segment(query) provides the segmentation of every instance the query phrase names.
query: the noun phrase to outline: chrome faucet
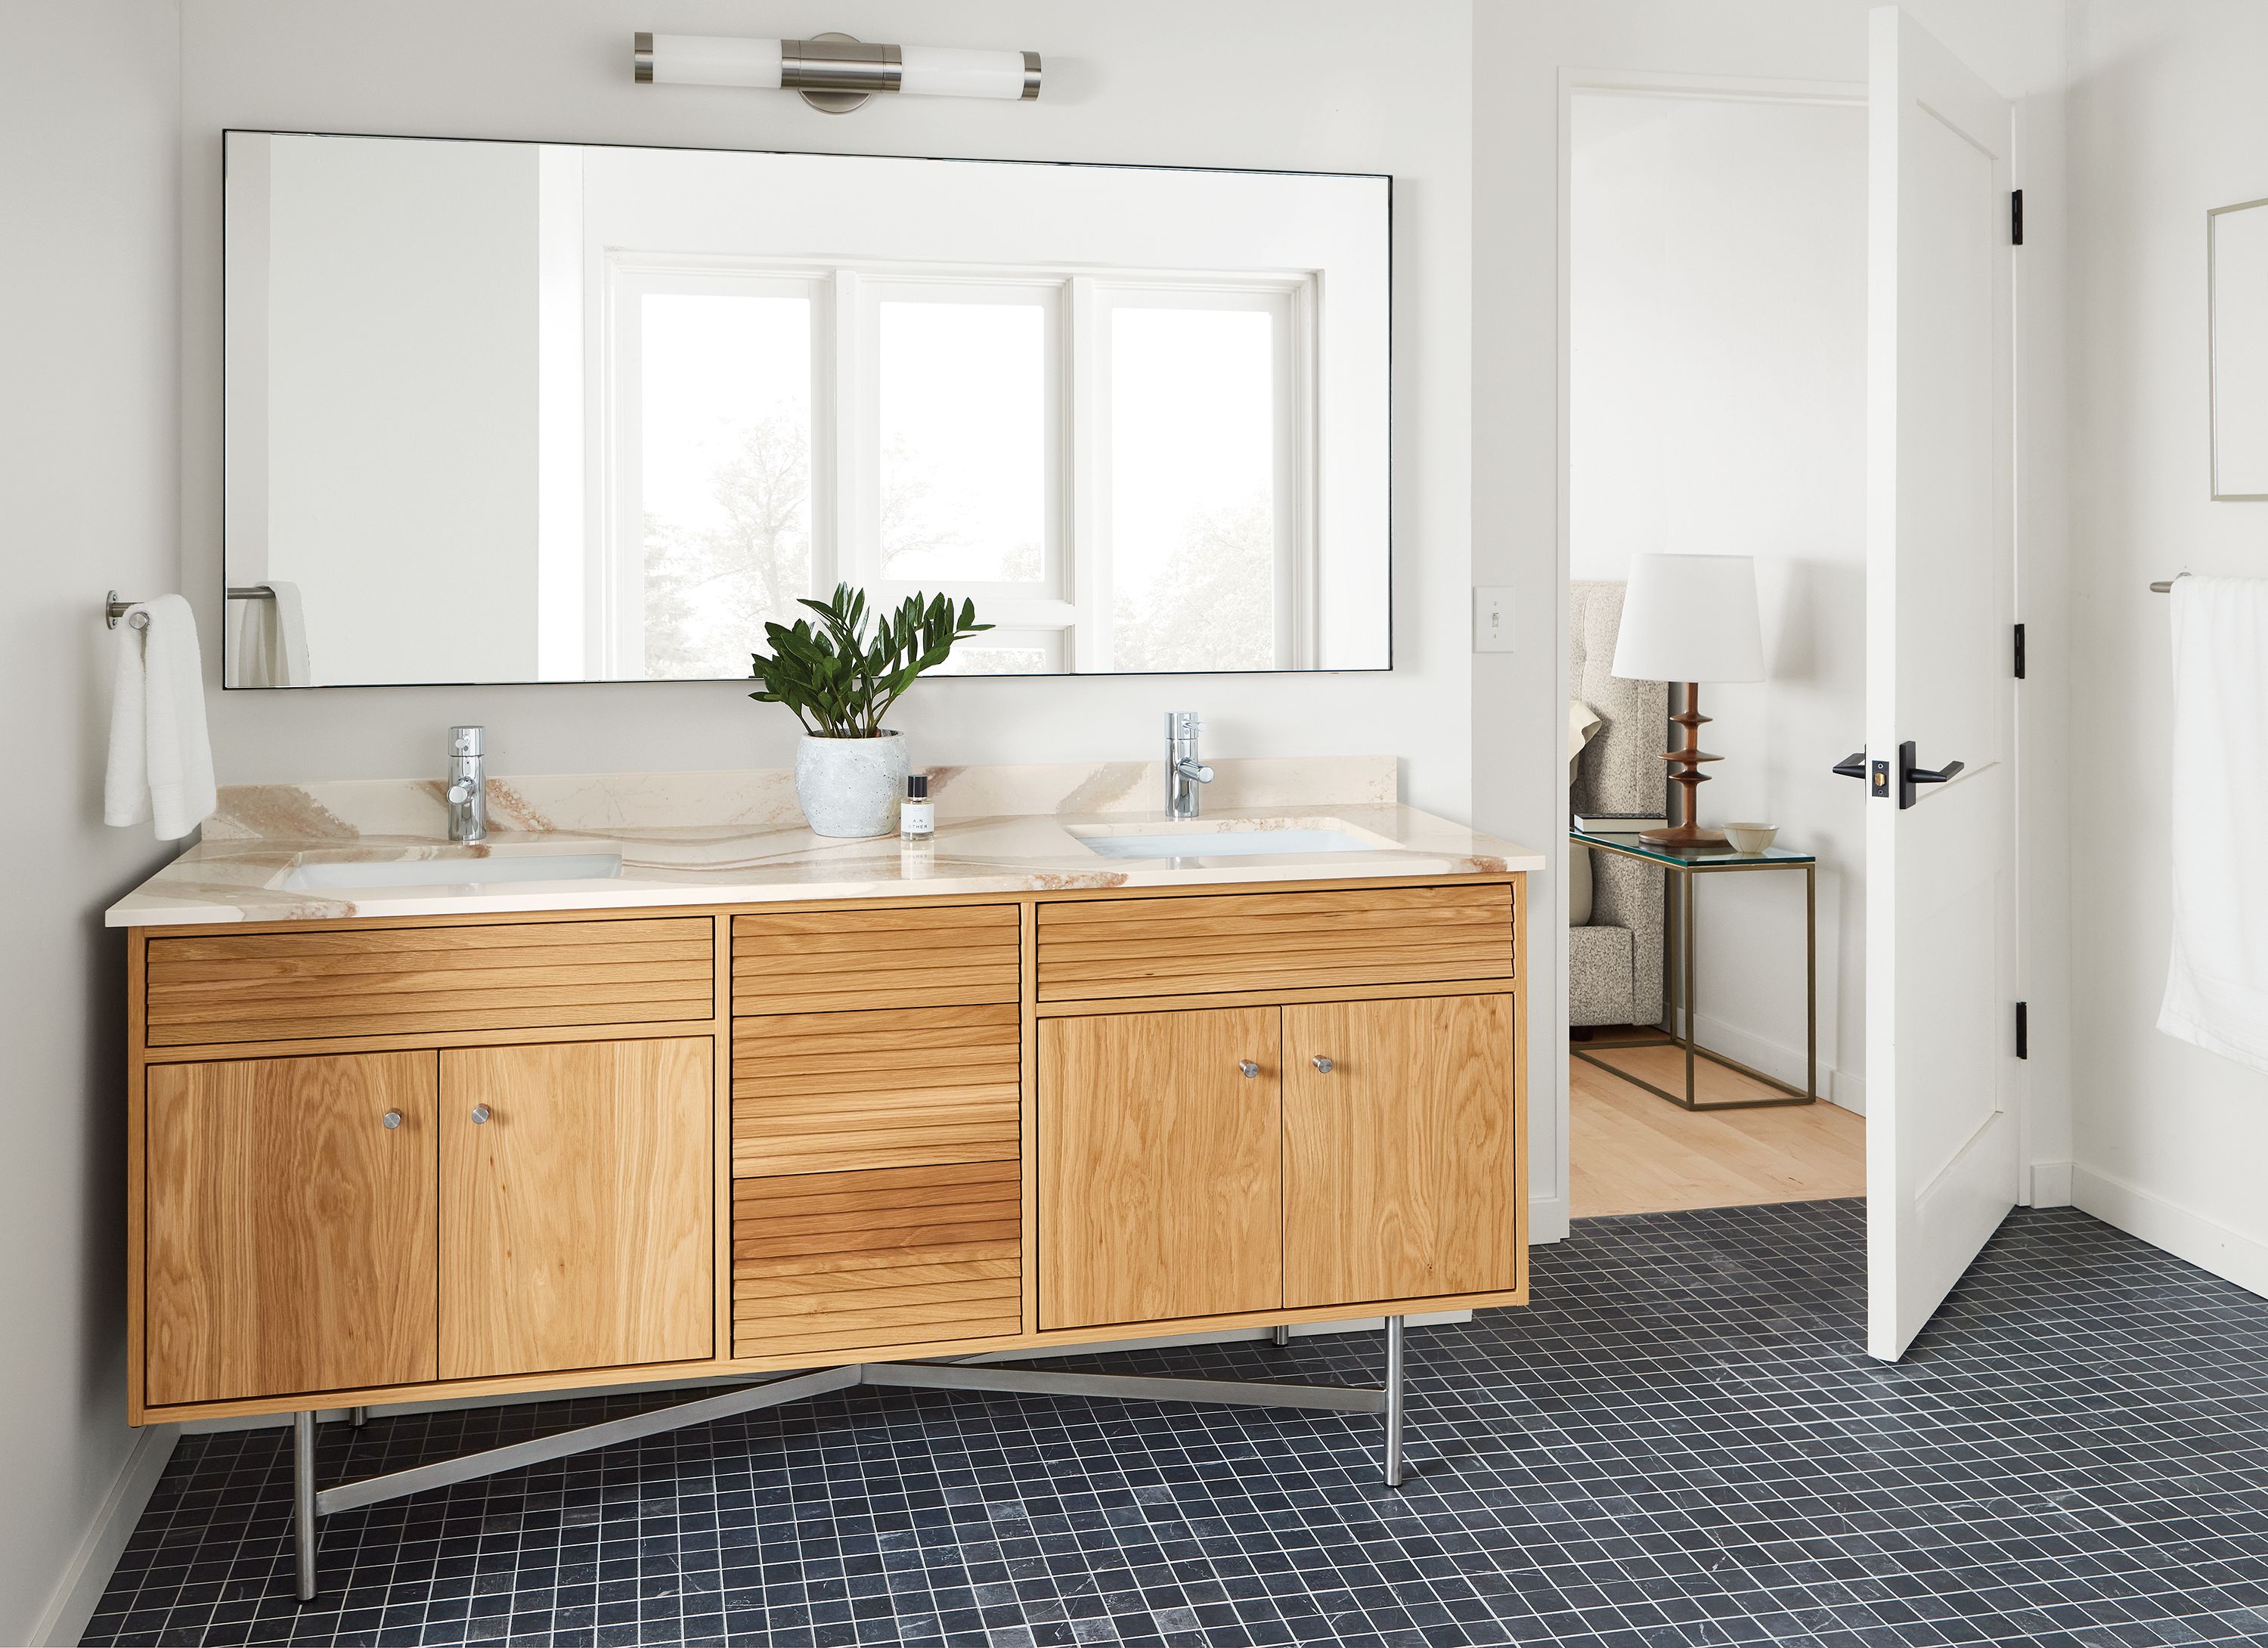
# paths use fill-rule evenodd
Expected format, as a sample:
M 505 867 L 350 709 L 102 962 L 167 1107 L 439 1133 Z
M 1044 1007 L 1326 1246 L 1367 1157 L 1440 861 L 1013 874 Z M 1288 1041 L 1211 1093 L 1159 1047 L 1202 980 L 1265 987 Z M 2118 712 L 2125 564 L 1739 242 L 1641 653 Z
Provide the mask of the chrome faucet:
M 1166 813 L 1174 819 L 1195 819 L 1199 813 L 1199 785 L 1209 784 L 1215 778 L 1213 769 L 1198 760 L 1201 722 L 1196 711 L 1182 711 L 1167 713 Z
M 446 798 L 449 809 L 449 836 L 452 841 L 470 844 L 483 841 L 488 832 L 485 791 L 484 727 L 458 725 L 450 730 L 450 765 Z

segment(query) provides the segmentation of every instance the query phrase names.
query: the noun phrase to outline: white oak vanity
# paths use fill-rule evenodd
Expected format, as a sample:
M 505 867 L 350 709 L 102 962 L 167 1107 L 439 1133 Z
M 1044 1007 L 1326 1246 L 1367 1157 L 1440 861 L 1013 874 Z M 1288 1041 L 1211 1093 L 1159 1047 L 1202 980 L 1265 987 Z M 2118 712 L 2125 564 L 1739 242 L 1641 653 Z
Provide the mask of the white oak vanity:
M 129 963 L 131 1419 L 136 1423 L 824 1369 L 832 1380 L 1043 1387 L 1084 1376 L 938 1365 L 938 1359 L 1202 1330 L 1388 1316 L 1409 1313 L 1526 1300 L 1524 854 L 1395 806 L 1335 809 L 1381 851 L 1110 864 L 1041 855 L 1019 866 L 982 851 L 987 827 L 1084 851 L 1052 819 L 950 824 L 918 878 L 881 880 L 896 843 L 874 842 L 843 896 L 794 862 L 716 872 L 730 891 L 633 879 L 387 894 L 425 913 L 366 915 L 320 900 L 264 920 L 250 879 L 308 858 L 448 857 L 447 849 L 369 842 L 345 851 L 267 841 L 209 842 L 122 904 Z M 1233 1400 L 1299 1402 L 1398 1414 L 1398 1378 L 1385 1390 L 1256 1385 Z M 166 921 L 167 903 L 213 916 L 216 875 L 235 878 L 247 920 Z M 324 1511 L 384 1496 L 313 1489 Z M 1403 837 L 1453 836 L 1459 852 L 1432 854 Z M 740 1407 L 806 1393 L 754 1385 Z

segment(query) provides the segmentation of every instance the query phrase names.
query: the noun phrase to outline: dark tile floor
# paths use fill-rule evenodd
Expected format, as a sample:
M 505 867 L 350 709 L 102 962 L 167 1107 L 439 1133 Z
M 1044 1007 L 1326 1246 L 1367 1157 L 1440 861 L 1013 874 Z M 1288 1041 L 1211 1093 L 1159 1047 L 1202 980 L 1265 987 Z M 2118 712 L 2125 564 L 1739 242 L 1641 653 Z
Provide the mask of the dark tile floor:
M 1837 1202 L 1584 1221 L 1568 1243 L 1537 1250 L 1534 1307 L 1411 1332 L 1412 1480 L 1398 1493 L 1377 1482 L 1375 1418 L 1270 1410 L 863 1389 L 327 1519 L 321 1548 L 326 1597 L 303 1610 L 291 1602 L 285 1432 L 193 1436 L 182 1443 L 85 1639 L 88 1643 L 875 1644 L 2124 1644 L 2268 1642 L 2268 1304 L 2072 1210 L 2016 1213 L 1904 1364 L 1883 1366 L 1860 1355 L 1862 1204 Z M 597 1417 L 620 1400 L 386 1420 L 322 1435 L 327 1481 Z M 1373 1379 L 1375 1335 L 1142 1354 L 1113 1361 L 1174 1371 Z

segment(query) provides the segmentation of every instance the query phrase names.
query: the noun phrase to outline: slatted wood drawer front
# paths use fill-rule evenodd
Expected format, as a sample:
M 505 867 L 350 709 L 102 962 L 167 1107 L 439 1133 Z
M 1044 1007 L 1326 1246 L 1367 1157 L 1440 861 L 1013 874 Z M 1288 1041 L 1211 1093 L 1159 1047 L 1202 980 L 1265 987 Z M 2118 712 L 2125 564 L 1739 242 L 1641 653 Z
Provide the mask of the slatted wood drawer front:
M 713 1013 L 715 960 L 712 917 L 694 917 L 166 938 L 149 944 L 146 992 L 148 1045 L 173 1046 L 405 1033 L 426 1034 L 710 1019 Z
M 797 1354 L 1018 1334 L 1020 1328 L 1020 1177 L 1015 1161 L 743 1179 L 733 1185 L 733 1346 L 737 1357 Z
M 733 1012 L 737 1015 L 1005 1004 L 1019 1001 L 1020 935 L 1015 905 L 991 905 L 804 913 L 771 913 L 736 916 L 733 923 Z
M 1055 1001 L 1510 978 L 1514 965 L 1512 888 L 1502 883 L 1431 887 L 1077 901 L 1042 904 L 1037 911 L 1037 999 Z
M 771 1016 L 735 1019 L 733 1043 L 733 1172 L 736 1177 L 1014 1159 L 1019 1151 L 1020 1012 L 1013 1004 Z

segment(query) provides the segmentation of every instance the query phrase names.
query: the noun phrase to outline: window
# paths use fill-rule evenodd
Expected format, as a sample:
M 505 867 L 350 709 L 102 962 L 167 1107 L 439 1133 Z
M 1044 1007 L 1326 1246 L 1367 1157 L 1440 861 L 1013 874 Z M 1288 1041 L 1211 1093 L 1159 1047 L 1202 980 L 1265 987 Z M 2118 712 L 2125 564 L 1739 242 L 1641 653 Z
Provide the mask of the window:
M 1299 636 L 1292 460 L 1290 304 L 1275 294 L 1146 292 L 1107 294 L 1110 509 L 1107 540 L 1112 668 L 1134 671 L 1272 669 L 1306 661 Z
M 1264 669 L 1313 663 L 1311 277 L 1209 282 L 1061 270 L 938 271 L 880 265 L 786 268 L 718 258 L 678 266 L 622 254 L 609 261 L 603 475 L 609 497 L 586 609 L 608 676 L 711 678 L 744 674 L 768 621 L 792 621 L 797 599 L 850 580 L 887 605 L 918 589 L 971 600 L 994 629 L 954 653 L 956 673 Z

